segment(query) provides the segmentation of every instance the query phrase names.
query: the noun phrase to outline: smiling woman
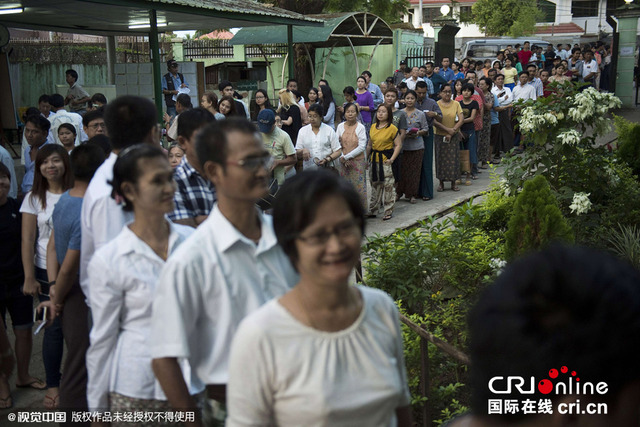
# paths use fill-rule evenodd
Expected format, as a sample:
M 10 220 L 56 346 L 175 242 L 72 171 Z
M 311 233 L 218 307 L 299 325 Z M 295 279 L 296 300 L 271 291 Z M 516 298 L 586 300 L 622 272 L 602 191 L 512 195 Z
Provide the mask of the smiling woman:
M 172 224 L 165 218 L 165 214 L 173 210 L 175 186 L 172 169 L 165 153 L 157 147 L 145 143 L 122 150 L 114 166 L 112 186 L 117 199 L 121 201 L 124 210 L 134 211 L 134 221 L 123 229 L 117 237 L 96 252 L 89 263 L 88 272 L 89 280 L 97 286 L 90 294 L 90 303 L 93 321 L 91 344 L 86 356 L 88 375 L 88 406 L 93 410 L 123 411 L 132 407 L 158 411 L 169 410 L 169 404 L 153 376 L 149 342 L 152 305 L 160 272 L 167 258 L 194 230 L 190 227 Z M 186 383 L 191 384 L 190 378 L 186 378 Z
M 410 400 L 403 357 L 402 340 L 397 309 L 390 297 L 378 290 L 348 284 L 351 273 L 359 258 L 364 226 L 364 209 L 359 195 L 347 181 L 328 171 L 318 170 L 300 174 L 286 181 L 274 205 L 274 227 L 278 241 L 300 275 L 299 284 L 281 298 L 271 301 L 242 321 L 232 345 L 228 389 L 229 426 L 265 425 L 345 426 L 354 424 L 371 426 L 411 426 L 409 406 Z

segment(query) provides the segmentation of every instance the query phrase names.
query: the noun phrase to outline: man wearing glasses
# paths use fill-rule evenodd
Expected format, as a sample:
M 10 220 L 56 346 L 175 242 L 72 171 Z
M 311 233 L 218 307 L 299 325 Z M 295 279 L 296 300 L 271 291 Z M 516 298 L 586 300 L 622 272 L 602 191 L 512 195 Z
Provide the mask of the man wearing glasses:
M 166 113 L 170 116 L 176 116 L 176 98 L 179 93 L 179 88 L 185 88 L 189 87 L 182 74 L 178 72 L 179 67 L 177 61 L 172 59 L 167 62 L 167 67 L 169 72 L 164 75 L 162 79 L 162 91 L 165 97 L 165 101 L 167 109 Z
M 84 116 L 82 120 L 83 124 L 83 128 L 86 135 L 86 141 L 92 138 L 98 134 L 106 134 L 106 125 L 103 117 L 104 115 L 104 110 L 101 108 L 87 112 Z
M 228 381 L 229 352 L 232 340 L 241 320 L 269 300 L 284 294 L 296 284 L 297 276 L 287 257 L 277 243 L 271 218 L 260 213 L 254 206 L 258 199 L 266 195 L 270 170 L 273 160 L 264 146 L 254 125 L 242 118 L 230 118 L 206 126 L 196 137 L 196 152 L 206 176 L 216 187 L 218 201 L 212 212 L 193 235 L 171 256 L 161 273 L 153 306 L 151 342 L 152 367 L 172 407 L 181 410 L 196 410 L 196 405 L 189 393 L 178 364 L 177 358 L 187 358 L 194 373 L 208 387 L 203 419 L 198 416 L 194 425 L 222 426 L 226 417 L 226 385 Z

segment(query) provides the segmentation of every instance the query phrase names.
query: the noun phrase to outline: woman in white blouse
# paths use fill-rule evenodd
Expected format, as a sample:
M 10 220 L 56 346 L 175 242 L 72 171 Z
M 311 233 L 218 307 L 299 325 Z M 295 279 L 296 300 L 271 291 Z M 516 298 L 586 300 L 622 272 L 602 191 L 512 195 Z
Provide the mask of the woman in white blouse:
M 232 344 L 227 391 L 228 426 L 328 426 L 407 427 L 411 425 L 410 399 L 404 363 L 402 337 L 397 307 L 388 295 L 379 290 L 349 284 L 350 275 L 360 256 L 360 247 L 364 229 L 364 211 L 358 194 L 347 181 L 327 171 L 317 170 L 304 172 L 286 181 L 274 204 L 274 227 L 279 243 L 300 274 L 300 281 L 290 292 L 267 303 L 242 321 Z
M 364 207 L 367 208 L 367 196 L 366 169 L 367 163 L 365 158 L 365 154 L 367 142 L 367 133 L 364 125 L 358 122 L 358 106 L 353 103 L 348 103 L 343 107 L 344 111 L 343 115 L 346 120 L 338 125 L 336 133 L 342 149 L 342 154 L 340 158 L 340 175 L 349 181 L 360 195 Z
M 159 275 L 167 258 L 192 232 L 192 228 L 173 224 L 165 218 L 165 214 L 173 210 L 175 186 L 172 169 L 165 154 L 157 147 L 140 143 L 121 152 L 114 166 L 113 185 L 116 199 L 122 202 L 124 210 L 134 210 L 134 221 L 125 227 L 117 237 L 94 254 L 88 268 L 89 279 L 93 285 L 90 300 L 93 323 L 90 347 L 87 354 L 88 384 L 88 404 L 91 411 L 166 411 L 171 410 L 152 370 L 149 340 L 152 305 Z
M 300 129 L 295 146 L 298 158 L 302 157 L 304 170 L 313 169 L 319 167 L 334 168 L 334 161 L 341 156 L 341 147 L 337 136 L 334 130 L 329 126 L 323 122 L 323 112 L 322 107 L 318 104 L 314 104 L 310 106 L 308 114 L 309 124 Z

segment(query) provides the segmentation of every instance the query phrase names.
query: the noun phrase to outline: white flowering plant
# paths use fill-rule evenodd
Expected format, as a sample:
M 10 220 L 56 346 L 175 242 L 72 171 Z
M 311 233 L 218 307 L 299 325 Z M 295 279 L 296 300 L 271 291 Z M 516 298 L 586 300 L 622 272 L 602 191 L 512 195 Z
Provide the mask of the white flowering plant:
M 611 111 L 621 106 L 620 99 L 610 93 L 602 93 L 591 87 L 567 82 L 550 84 L 547 89 L 553 91 L 550 96 L 533 101 L 516 103 L 514 108 L 525 148 L 523 155 L 507 156 L 503 162 L 505 170 L 499 189 L 503 195 L 515 195 L 522 189 L 524 182 L 538 175 L 545 175 L 564 215 L 576 232 L 576 239 L 585 243 L 594 241 L 597 229 L 605 224 L 630 223 L 631 217 L 622 213 L 627 211 L 636 212 L 636 203 L 631 195 L 640 192 L 640 186 L 630 173 L 627 166 L 616 160 L 616 156 L 602 143 L 603 138 L 612 128 Z

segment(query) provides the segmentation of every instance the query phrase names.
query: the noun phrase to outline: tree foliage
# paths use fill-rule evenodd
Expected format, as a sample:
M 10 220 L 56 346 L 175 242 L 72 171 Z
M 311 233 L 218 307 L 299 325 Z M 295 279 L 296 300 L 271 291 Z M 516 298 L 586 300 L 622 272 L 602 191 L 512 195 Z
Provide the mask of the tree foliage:
M 537 0 L 502 0 L 497 2 L 493 0 L 479 0 L 472 6 L 473 16 L 473 21 L 487 36 L 499 36 L 510 35 L 514 37 L 518 37 L 534 33 L 535 24 L 541 13 L 537 6 Z

